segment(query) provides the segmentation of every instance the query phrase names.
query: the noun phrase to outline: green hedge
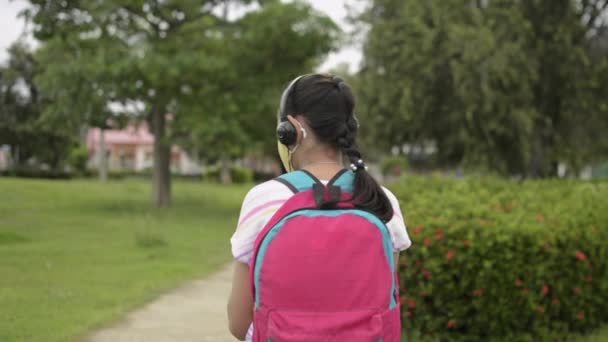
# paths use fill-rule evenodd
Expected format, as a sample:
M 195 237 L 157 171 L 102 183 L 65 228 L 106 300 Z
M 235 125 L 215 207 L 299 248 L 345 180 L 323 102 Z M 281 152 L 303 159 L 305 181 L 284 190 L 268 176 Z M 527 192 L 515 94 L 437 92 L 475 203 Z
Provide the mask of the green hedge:
M 64 171 L 50 170 L 45 170 L 31 167 L 23 166 L 15 169 L 5 170 L 0 170 L 0 177 L 11 177 L 30 178 L 53 179 L 59 179 L 63 180 L 72 178 L 72 174 Z
M 397 155 L 399 156 L 392 156 L 386 157 L 382 160 L 381 167 L 381 171 L 383 175 L 388 176 L 386 175 L 395 176 L 399 176 L 405 173 L 408 168 L 408 164 L 406 156 Z
M 413 242 L 412 248 L 401 255 L 400 264 L 401 299 L 405 335 L 419 334 L 443 340 L 479 341 L 494 340 L 517 341 L 562 340 L 569 332 L 585 333 L 608 322 L 608 182 L 534 181 L 519 183 L 513 181 L 490 179 L 453 180 L 432 178 L 406 178 L 392 187 L 400 200 Z
M 233 183 L 238 184 L 243 184 L 252 183 L 254 180 L 254 172 L 252 169 L 240 167 L 241 166 L 232 165 L 230 168 L 231 177 Z M 209 168 L 203 177 L 205 180 L 213 182 L 220 182 L 220 169 L 217 165 Z

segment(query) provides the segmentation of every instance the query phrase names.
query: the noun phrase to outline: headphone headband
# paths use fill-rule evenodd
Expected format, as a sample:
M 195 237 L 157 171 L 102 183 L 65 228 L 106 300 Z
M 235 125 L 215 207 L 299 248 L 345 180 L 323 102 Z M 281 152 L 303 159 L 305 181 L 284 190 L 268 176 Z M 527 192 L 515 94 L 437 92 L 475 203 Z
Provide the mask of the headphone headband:
M 279 121 L 285 121 L 287 116 L 286 110 L 287 104 L 287 102 L 292 94 L 298 81 L 308 75 L 300 75 L 291 81 L 289 85 L 287 86 L 283 92 L 281 97 L 279 109 L 278 111 Z

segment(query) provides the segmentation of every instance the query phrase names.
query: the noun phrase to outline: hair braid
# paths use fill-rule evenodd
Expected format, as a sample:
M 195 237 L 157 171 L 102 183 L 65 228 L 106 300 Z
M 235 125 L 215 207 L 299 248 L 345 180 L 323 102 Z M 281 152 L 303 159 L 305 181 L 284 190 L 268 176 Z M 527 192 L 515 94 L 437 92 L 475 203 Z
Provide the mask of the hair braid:
M 337 138 L 337 144 L 340 149 L 349 160 L 351 163 L 355 163 L 362 158 L 362 155 L 358 148 L 356 141 L 356 130 L 353 130 L 345 123 L 340 131 L 340 133 Z

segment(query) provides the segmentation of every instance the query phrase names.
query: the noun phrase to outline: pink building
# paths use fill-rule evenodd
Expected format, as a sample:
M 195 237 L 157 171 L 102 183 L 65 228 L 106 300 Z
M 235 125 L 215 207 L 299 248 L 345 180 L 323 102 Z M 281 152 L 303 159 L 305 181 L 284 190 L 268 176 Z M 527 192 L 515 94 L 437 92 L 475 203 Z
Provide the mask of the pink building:
M 114 171 L 131 171 L 140 172 L 152 169 L 153 164 L 154 137 L 149 131 L 147 125 L 141 124 L 139 125 L 130 125 L 121 130 L 110 129 L 104 130 L 105 146 L 109 170 Z M 172 146 L 171 155 L 171 169 L 173 173 L 184 174 L 196 174 L 200 173 L 200 165 L 195 161 L 190 158 L 186 152 L 177 146 Z M 87 146 L 89 153 L 89 166 L 93 168 L 98 168 L 101 158 L 101 130 L 97 128 L 88 129 L 87 136 Z

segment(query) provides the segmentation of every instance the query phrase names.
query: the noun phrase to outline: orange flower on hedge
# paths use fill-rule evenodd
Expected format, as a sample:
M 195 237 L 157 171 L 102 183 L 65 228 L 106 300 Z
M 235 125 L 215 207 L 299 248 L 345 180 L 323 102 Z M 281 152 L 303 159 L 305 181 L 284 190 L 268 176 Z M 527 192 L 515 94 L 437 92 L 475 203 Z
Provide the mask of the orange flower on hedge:
M 582 289 L 580 287 L 576 287 L 573 289 L 573 293 L 576 295 L 580 295 L 582 293 Z
M 586 261 L 587 259 L 587 257 L 585 253 L 579 250 L 577 250 L 575 254 L 576 258 L 581 261 Z
M 468 240 L 463 240 L 463 244 L 465 247 L 469 247 L 471 245 L 471 241 L 467 239 Z
M 425 270 L 422 271 L 423 275 L 426 280 L 430 280 L 432 277 L 432 272 L 429 272 L 431 271 L 425 269 Z
M 416 226 L 413 231 L 414 235 L 418 235 L 422 233 L 423 229 L 423 227 L 421 226 Z
M 584 320 L 584 313 L 581 311 L 580 311 L 576 314 L 576 318 L 581 321 Z
M 544 222 L 545 220 L 545 219 L 544 215 L 540 214 L 539 213 L 536 217 L 537 222 Z
M 585 279 L 586 282 L 588 283 L 592 283 L 593 279 L 592 275 L 588 275 Z
M 408 301 L 408 305 L 409 309 L 410 309 L 414 310 L 416 307 L 416 299 L 414 298 L 410 298 Z
M 447 324 L 447 328 L 450 329 L 454 328 L 455 326 L 455 321 L 453 319 L 449 319 L 451 320 L 448 320 Z
M 490 221 L 482 218 L 483 219 L 479 219 L 479 221 L 480 225 L 485 226 L 490 225 L 491 223 Z
M 455 256 L 455 252 L 452 250 L 448 250 L 446 254 L 446 260 L 448 261 L 452 260 Z
M 444 239 L 442 238 L 444 238 L 442 230 L 439 228 L 438 227 L 435 231 L 435 239 L 439 241 Z
M 482 297 L 484 294 L 484 289 L 476 289 L 475 291 L 474 289 L 473 295 L 476 297 Z
M 545 295 L 548 295 L 550 293 L 550 289 L 548 285 L 544 285 L 542 289 L 542 293 Z
M 410 311 L 407 311 L 406 313 L 406 317 L 409 318 L 411 318 L 412 314 Z
M 424 266 L 424 262 L 418 260 L 417 262 L 416 260 L 416 267 L 422 268 Z
M 553 298 L 551 302 L 553 305 L 556 305 L 560 303 L 559 299 L 557 298 Z
M 523 286 L 523 284 L 522 280 L 518 278 L 518 279 L 515 280 L 515 284 L 518 288 L 519 287 Z
M 541 314 L 544 314 L 545 312 L 545 307 L 543 306 L 538 306 L 536 309 L 537 312 Z
M 403 296 L 401 296 L 400 299 L 400 304 L 402 304 L 402 305 L 406 303 L 407 301 L 407 297 Z
M 430 238 L 426 238 L 425 240 L 424 238 L 423 245 L 427 247 L 431 246 L 432 242 L 432 239 Z

